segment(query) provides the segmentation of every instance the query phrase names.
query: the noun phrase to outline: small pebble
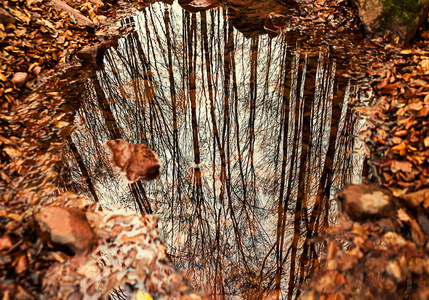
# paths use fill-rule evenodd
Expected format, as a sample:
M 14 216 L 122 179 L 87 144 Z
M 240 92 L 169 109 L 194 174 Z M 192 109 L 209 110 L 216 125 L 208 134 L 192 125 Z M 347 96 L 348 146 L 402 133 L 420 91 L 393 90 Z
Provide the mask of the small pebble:
M 17 88 L 19 88 L 23 87 L 28 80 L 29 75 L 25 72 L 18 72 L 14 74 L 12 80 Z
M 97 18 L 99 22 L 105 22 L 107 19 L 107 17 L 102 15 L 98 15 Z
M 39 75 L 42 69 L 40 66 L 37 66 L 33 68 L 32 73 L 37 76 L 38 75 Z

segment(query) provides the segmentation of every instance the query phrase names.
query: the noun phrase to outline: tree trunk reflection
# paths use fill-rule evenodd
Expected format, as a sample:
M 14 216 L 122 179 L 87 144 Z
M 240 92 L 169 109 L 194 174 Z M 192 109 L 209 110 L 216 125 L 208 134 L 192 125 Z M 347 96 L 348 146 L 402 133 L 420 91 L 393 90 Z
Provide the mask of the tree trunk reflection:
M 105 67 L 88 87 L 88 95 L 84 95 L 85 104 L 79 114 L 87 117 L 72 138 L 90 175 L 96 176 L 91 190 L 94 199 L 98 198 L 106 209 L 112 209 L 117 202 L 141 213 L 154 213 L 160 216 L 160 229 L 171 257 L 176 265 L 185 269 L 194 283 L 214 298 L 253 298 L 270 297 L 291 299 L 298 296 L 297 287 L 317 265 L 318 250 L 310 240 L 325 229 L 335 208 L 331 203 L 333 192 L 345 183 L 360 180 L 362 158 L 353 153 L 353 134 L 359 123 L 348 107 L 349 98 L 358 96 L 358 90 L 347 81 L 338 81 L 335 76 L 338 68 L 327 52 L 313 57 L 287 43 L 284 35 L 271 40 L 266 35 L 248 40 L 227 23 L 226 11 L 220 9 L 194 14 L 184 12 L 179 7 L 156 3 L 134 19 L 136 31 L 120 40 L 118 49 L 109 51 L 105 61 Z M 134 143 L 144 142 L 157 152 L 164 163 L 164 169 L 160 178 L 152 183 L 138 182 L 128 186 L 109 165 L 103 143 L 111 138 L 121 138 Z

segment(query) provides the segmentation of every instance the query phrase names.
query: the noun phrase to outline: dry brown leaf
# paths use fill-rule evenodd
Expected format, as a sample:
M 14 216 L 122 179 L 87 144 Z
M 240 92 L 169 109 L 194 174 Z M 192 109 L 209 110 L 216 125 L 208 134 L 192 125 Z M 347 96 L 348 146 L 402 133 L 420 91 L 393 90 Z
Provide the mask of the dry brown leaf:
M 398 131 L 397 131 L 393 134 L 396 136 L 402 137 L 407 135 L 408 133 L 408 131 L 406 130 L 400 130 Z
M 53 252 L 51 253 L 52 255 L 58 262 L 63 263 L 69 260 L 71 258 L 62 252 Z
M 62 128 L 67 126 L 71 123 L 64 121 L 58 121 L 54 123 L 54 127 L 58 128 Z
M 405 172 L 412 172 L 412 165 L 410 162 L 404 161 L 398 161 L 394 160 L 391 166 L 391 171 L 394 173 L 396 173 L 400 171 Z
M 427 199 L 429 199 L 429 188 L 427 188 L 414 192 L 405 194 L 402 197 L 409 205 L 414 206 L 418 206 L 424 201 Z
M 426 86 L 427 84 L 427 82 L 423 80 L 419 79 L 415 79 L 417 80 L 412 80 L 414 81 L 410 82 L 410 86 L 413 87 L 417 87 Z
M 27 270 L 27 262 L 26 255 L 24 254 L 20 256 L 16 259 L 14 263 L 15 268 L 15 272 L 18 274 L 22 273 Z
M 6 235 L 0 238 L 0 250 L 2 250 L 7 249 L 12 247 L 12 241 L 9 235 Z
M 6 147 L 2 150 L 11 158 L 16 158 L 22 155 L 22 153 L 18 150 L 14 148 L 8 147 Z
M 424 139 L 424 144 L 426 148 L 429 148 L 429 136 Z
M 21 221 L 23 218 L 24 214 L 9 213 L 6 217 L 7 217 L 14 220 L 18 222 L 22 222 Z

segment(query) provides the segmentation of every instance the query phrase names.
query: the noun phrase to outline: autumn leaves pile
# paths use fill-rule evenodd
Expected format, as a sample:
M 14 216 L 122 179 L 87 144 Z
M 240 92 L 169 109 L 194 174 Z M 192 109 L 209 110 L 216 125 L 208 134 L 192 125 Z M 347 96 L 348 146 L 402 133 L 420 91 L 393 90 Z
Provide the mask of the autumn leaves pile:
M 12 1 L 2 1 L 0 15 L 0 269 L 0 298 L 5 299 L 33 299 L 43 295 L 47 298 L 81 296 L 86 293 L 107 296 L 111 291 L 133 293 L 140 289 L 148 289 L 155 295 L 160 287 L 166 295 L 192 299 L 199 299 L 167 263 L 164 248 L 157 238 L 154 219 L 149 216 L 138 219 L 121 211 L 105 215 L 94 205 L 89 205 L 84 197 L 58 189 L 55 183 L 58 177 L 62 138 L 71 132 L 72 115 L 65 105 L 64 93 L 72 87 L 83 85 L 84 79 L 72 83 L 70 78 L 50 77 L 55 74 L 54 68 L 61 66 L 56 72 L 65 72 L 64 63 L 69 63 L 77 52 L 87 45 L 108 38 L 108 34 L 100 34 L 96 25 L 104 22 L 110 4 L 97 1 L 68 2 L 35 0 Z M 354 296 L 363 299 L 413 295 L 422 298 L 429 296 L 429 266 L 427 236 L 425 225 L 426 211 L 429 206 L 429 49 L 424 39 L 409 50 L 404 50 L 399 58 L 389 64 L 376 66 L 370 73 L 373 78 L 373 106 L 355 108 L 367 118 L 369 126 L 363 134 L 371 150 L 371 163 L 377 171 L 373 178 L 391 191 L 399 204 L 392 215 L 378 216 L 372 220 L 346 220 L 328 231 L 324 237 L 327 253 L 320 270 L 305 289 L 307 298 L 315 298 L 319 296 L 345 298 Z M 101 246 L 88 256 L 74 257 L 43 245 L 36 233 L 33 216 L 47 206 L 61 206 L 76 207 L 84 211 L 98 238 L 96 244 Z M 130 290 L 115 290 L 118 285 L 127 286 Z M 80 9 L 75 12 L 68 11 L 67 6 Z M 45 83 L 43 89 L 35 92 L 41 83 Z M 124 170 L 130 165 L 121 165 Z
M 356 109 L 369 117 L 370 128 L 364 132 L 373 148 L 373 162 L 377 167 L 381 182 L 388 187 L 398 196 L 425 188 L 429 185 L 429 82 L 429 49 L 418 49 L 403 50 L 404 59 L 395 63 L 392 67 L 377 74 L 374 84 L 375 97 L 377 101 L 371 109 L 361 108 Z
M 113 292 L 119 295 L 135 295 L 140 291 L 166 298 L 173 295 L 199 299 L 185 284 L 182 277 L 172 268 L 165 255 L 165 249 L 157 238 L 156 219 L 150 215 L 140 218 L 120 210 L 106 214 L 100 210 L 96 204 L 90 204 L 85 196 L 58 188 L 57 182 L 61 171 L 61 153 L 65 138 L 73 129 L 73 109 L 77 109 L 79 103 L 71 103 L 75 94 L 80 92 L 88 76 L 94 76 L 93 70 L 83 70 L 74 55 L 83 47 L 119 35 L 117 28 L 109 25 L 97 27 L 111 7 L 108 3 L 83 1 L 79 2 L 68 1 L 19 0 L 15 1 L 2 1 L 0 5 L 0 299 L 80 299 L 84 294 L 97 298 Z M 43 240 L 36 229 L 41 221 L 34 217 L 43 210 L 49 218 L 57 215 L 46 207 L 76 208 L 83 212 L 82 222 L 90 224 L 96 237 L 94 250 L 89 253 L 64 251 L 48 234 L 55 231 L 55 222 L 47 222 Z M 73 226 L 63 219 L 61 224 L 67 233 L 61 239 L 75 240 L 78 236 L 73 237 Z M 70 13 L 71 6 L 81 10 Z
M 429 31 L 422 31 L 420 40 L 408 49 L 404 49 L 385 64 L 376 64 L 369 74 L 372 78 L 372 106 L 354 107 L 366 120 L 367 128 L 361 135 L 367 143 L 370 169 L 372 174 L 371 180 L 385 188 L 377 186 L 350 186 L 339 194 L 346 215 L 340 215 L 337 225 L 330 227 L 323 237 L 316 238 L 315 243 L 326 246 L 326 254 L 322 256 L 320 268 L 303 289 L 303 299 L 428 299 L 429 295 L 429 212 L 429 48 L 428 43 Z

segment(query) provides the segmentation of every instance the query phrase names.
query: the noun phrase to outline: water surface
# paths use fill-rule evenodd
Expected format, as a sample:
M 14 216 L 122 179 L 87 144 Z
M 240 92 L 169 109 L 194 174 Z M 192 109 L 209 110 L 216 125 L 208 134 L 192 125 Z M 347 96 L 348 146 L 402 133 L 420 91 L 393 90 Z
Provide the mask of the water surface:
M 354 137 L 363 125 L 351 109 L 349 103 L 358 101 L 361 96 L 360 86 L 339 74 L 347 73 L 346 59 L 339 59 L 326 47 L 314 47 L 312 52 L 297 46 L 286 33 L 274 38 L 264 35 L 247 38 L 228 23 L 227 9 L 221 8 L 195 14 L 183 11 L 177 4 L 170 5 L 155 3 L 136 16 L 124 19 L 123 26 L 135 26 L 136 31 L 120 39 L 118 49 L 111 49 L 106 55 L 104 69 L 88 82 L 75 118 L 76 129 L 68 138 L 69 151 L 65 155 L 63 185 L 78 192 L 85 192 L 106 209 L 114 209 L 117 202 L 138 213 L 152 213 L 158 215 L 160 232 L 174 264 L 188 274 L 195 286 L 214 298 L 296 297 L 296 287 L 315 269 L 321 248 L 309 242 L 335 220 L 336 205 L 332 195 L 347 183 L 361 181 L 363 162 L 361 142 Z M 134 143 L 145 143 L 157 152 L 164 165 L 160 178 L 152 182 L 126 183 L 109 162 L 105 141 L 118 138 Z

